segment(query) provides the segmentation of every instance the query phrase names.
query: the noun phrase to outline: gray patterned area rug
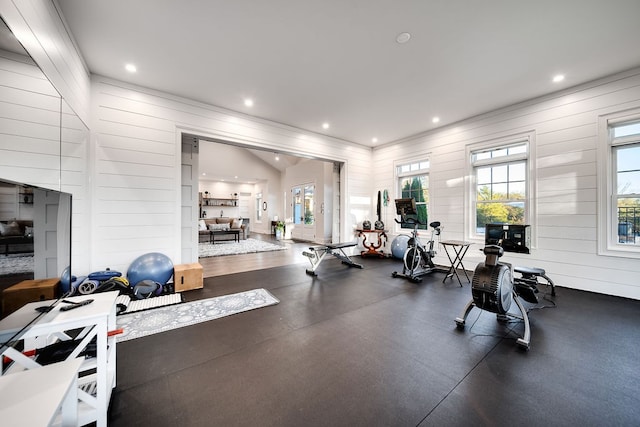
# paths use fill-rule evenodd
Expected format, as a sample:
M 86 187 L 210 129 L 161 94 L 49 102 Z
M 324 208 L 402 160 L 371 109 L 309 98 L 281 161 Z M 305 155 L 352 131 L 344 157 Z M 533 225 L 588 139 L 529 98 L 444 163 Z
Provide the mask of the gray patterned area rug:
M 34 260 L 33 256 L 20 256 L 12 255 L 6 256 L 2 255 L 0 258 L 0 275 L 4 275 L 34 272 Z
M 123 328 L 123 333 L 117 336 L 117 341 L 121 342 L 187 326 L 247 311 L 278 304 L 279 300 L 266 290 L 261 288 L 234 294 L 152 309 L 135 313 L 121 315 L 116 318 L 118 328 Z
M 221 241 L 214 244 L 206 243 L 199 243 L 199 257 L 203 258 L 206 257 L 243 254 L 250 253 L 284 250 L 288 248 L 285 246 L 249 238 L 238 242 L 232 241 Z

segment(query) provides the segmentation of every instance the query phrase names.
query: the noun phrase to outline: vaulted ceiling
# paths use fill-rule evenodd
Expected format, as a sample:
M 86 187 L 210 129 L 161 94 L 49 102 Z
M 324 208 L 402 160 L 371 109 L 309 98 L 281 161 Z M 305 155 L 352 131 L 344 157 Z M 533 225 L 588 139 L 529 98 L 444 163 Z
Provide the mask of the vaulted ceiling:
M 640 0 L 329 0 L 315 1 L 293 0 L 211 0 L 58 0 L 61 11 L 91 72 L 368 146 L 375 146 L 450 124 L 491 110 L 567 88 L 640 65 L 638 45 L 640 41 Z M 136 65 L 136 73 L 125 71 L 125 63 Z M 552 77 L 562 74 L 565 79 L 554 84 Z M 244 105 L 251 98 L 253 106 Z

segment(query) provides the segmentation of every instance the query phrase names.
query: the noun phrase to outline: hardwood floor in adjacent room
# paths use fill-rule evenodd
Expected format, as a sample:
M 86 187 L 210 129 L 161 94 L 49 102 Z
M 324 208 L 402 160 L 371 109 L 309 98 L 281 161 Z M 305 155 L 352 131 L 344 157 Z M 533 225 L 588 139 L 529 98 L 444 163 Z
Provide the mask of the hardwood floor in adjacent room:
M 309 263 L 308 259 L 302 255 L 302 252 L 308 248 L 313 243 L 305 242 L 296 242 L 292 240 L 276 240 L 274 235 L 255 233 L 251 233 L 250 238 L 284 245 L 288 248 L 286 250 L 235 255 L 200 258 L 199 262 L 203 267 L 203 273 L 205 278 L 274 267 L 284 266 L 284 265 Z

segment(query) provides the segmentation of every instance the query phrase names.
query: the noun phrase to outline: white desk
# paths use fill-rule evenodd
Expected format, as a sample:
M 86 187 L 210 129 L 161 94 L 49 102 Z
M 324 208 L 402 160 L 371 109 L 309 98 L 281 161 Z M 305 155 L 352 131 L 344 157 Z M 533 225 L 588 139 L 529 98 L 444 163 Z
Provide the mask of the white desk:
M 78 371 L 83 361 L 82 359 L 73 359 L 45 366 L 39 369 L 27 370 L 0 377 L 0 419 L 3 427 L 33 426 L 34 427 L 51 425 L 60 411 L 62 426 L 74 426 L 78 425 L 77 385 Z
M 80 403 L 78 409 L 78 424 L 83 425 L 95 421 L 98 427 L 107 426 L 107 411 L 112 389 L 116 386 L 116 344 L 115 337 L 108 338 L 107 332 L 115 329 L 115 302 L 118 292 L 110 292 L 67 298 L 72 301 L 94 300 L 91 304 L 67 311 L 60 311 L 60 307 L 67 304 L 60 303 L 51 311 L 45 314 L 26 330 L 21 337 L 25 344 L 25 351 L 43 347 L 58 340 L 68 340 L 73 338 L 66 332 L 79 329 L 83 331 L 74 339 L 81 341 L 66 360 L 75 358 L 82 352 L 90 341 L 95 337 L 97 346 L 95 358 L 85 360 L 80 369 L 78 396 Z M 50 305 L 51 301 L 28 303 L 17 311 L 0 321 L 0 343 L 8 339 L 34 317 L 36 307 Z M 10 375 L 22 369 L 42 369 L 37 362 L 12 348 L 8 348 L 1 353 L 17 362 L 4 375 Z M 92 389 L 95 384 L 95 393 Z

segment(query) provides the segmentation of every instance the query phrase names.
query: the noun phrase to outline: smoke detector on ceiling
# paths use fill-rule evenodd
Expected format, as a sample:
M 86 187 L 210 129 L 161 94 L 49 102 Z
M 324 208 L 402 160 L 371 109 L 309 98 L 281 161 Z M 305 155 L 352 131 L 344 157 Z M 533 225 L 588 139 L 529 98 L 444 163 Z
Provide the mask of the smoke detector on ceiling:
M 407 32 L 403 32 L 399 34 L 398 34 L 396 38 L 396 42 L 400 44 L 404 44 L 404 43 L 408 42 L 411 37 L 411 34 Z

